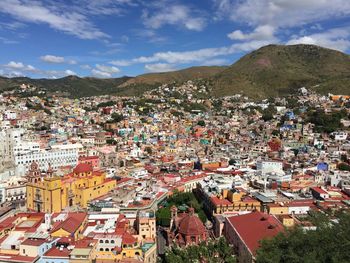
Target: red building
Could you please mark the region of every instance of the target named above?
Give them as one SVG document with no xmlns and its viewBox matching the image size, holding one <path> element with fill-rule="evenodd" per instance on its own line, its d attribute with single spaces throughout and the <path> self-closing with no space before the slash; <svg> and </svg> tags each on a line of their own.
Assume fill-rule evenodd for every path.
<svg viewBox="0 0 350 263">
<path fill-rule="evenodd" d="M 273 216 L 260 212 L 256 211 L 248 214 L 230 217 L 226 218 L 224 229 L 224 235 L 227 240 L 229 244 L 233 245 L 238 255 L 238 262 L 242 262 L 247 263 L 254 262 L 256 253 L 259 247 L 261 240 L 273 237 L 284 230 L 283 225 Z"/>
<path fill-rule="evenodd" d="M 94 170 L 99 170 L 100 168 L 100 163 L 99 156 L 85 156 L 87 157 L 80 156 L 78 160 L 78 164 L 89 164 L 93 169 Z"/>
<path fill-rule="evenodd" d="M 180 246 L 197 245 L 203 241 L 206 241 L 207 237 L 207 232 L 205 227 L 201 220 L 194 213 L 194 208 L 189 208 L 188 213 L 183 213 L 177 214 L 177 209 L 174 205 L 171 209 L 172 216 L 169 235 L 170 239 L 176 242 Z"/>
</svg>

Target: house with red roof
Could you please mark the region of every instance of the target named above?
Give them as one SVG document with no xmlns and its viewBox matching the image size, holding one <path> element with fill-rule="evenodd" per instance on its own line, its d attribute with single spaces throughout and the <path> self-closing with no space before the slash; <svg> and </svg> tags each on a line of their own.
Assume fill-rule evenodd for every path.
<svg viewBox="0 0 350 263">
<path fill-rule="evenodd" d="M 56 243 L 58 239 L 46 238 L 27 238 L 27 239 L 23 241 L 20 245 L 19 251 L 19 255 L 23 256 L 32 257 L 36 257 L 41 256 L 49 249 L 56 244 Z"/>
<path fill-rule="evenodd" d="M 312 189 L 311 187 L 311 192 L 314 197 L 314 198 L 323 200 L 329 198 L 329 193 L 325 190 L 320 187 L 313 187 Z"/>
<path fill-rule="evenodd" d="M 260 241 L 264 239 L 272 238 L 278 234 L 284 231 L 284 227 L 277 218 L 271 215 L 257 211 L 251 213 L 237 216 L 227 217 L 225 221 L 224 231 L 223 232 L 225 237 L 229 244 L 233 245 L 238 254 L 238 261 L 246 263 L 247 262 L 254 262 L 256 253 L 260 245 Z"/>
<path fill-rule="evenodd" d="M 56 244 L 43 254 L 40 262 L 45 263 L 69 263 L 70 261 L 70 255 L 75 245 L 75 243 L 74 239 L 68 238 L 62 238 L 58 240 L 57 240 Z"/>
<path fill-rule="evenodd" d="M 66 213 L 54 214 L 53 219 L 52 229 L 51 229 L 50 233 L 52 237 L 71 237 L 77 239 L 81 238 L 82 233 L 84 228 L 86 227 L 87 221 L 87 213 L 83 212 L 69 212 L 71 213 Z"/>
</svg>

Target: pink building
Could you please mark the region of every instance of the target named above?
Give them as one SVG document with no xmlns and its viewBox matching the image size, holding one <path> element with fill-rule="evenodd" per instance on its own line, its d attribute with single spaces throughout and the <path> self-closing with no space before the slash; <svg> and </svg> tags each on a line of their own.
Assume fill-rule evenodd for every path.
<svg viewBox="0 0 350 263">
<path fill-rule="evenodd" d="M 78 164 L 88 164 L 95 170 L 99 170 L 100 168 L 100 161 L 98 156 L 85 156 L 87 157 L 80 156 L 78 160 Z"/>
</svg>

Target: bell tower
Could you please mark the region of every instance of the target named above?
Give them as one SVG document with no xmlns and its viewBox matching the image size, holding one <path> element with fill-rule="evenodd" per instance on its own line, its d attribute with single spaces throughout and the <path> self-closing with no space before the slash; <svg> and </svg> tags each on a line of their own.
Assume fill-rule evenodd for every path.
<svg viewBox="0 0 350 263">
<path fill-rule="evenodd" d="M 37 163 L 36 162 L 32 162 L 30 166 L 29 170 L 26 177 L 27 177 L 28 182 L 32 183 L 36 183 L 41 180 L 41 172 Z"/>
</svg>

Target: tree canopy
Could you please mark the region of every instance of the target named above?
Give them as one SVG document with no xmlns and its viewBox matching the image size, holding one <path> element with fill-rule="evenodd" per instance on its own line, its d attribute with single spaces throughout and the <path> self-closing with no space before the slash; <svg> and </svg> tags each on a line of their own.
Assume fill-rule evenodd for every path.
<svg viewBox="0 0 350 263">
<path fill-rule="evenodd" d="M 203 210 L 203 204 L 198 202 L 195 196 L 192 192 L 179 192 L 175 190 L 172 196 L 168 198 L 164 204 L 156 213 L 157 220 L 157 224 L 164 226 L 168 226 L 170 225 L 171 215 L 170 208 L 174 205 L 177 207 L 181 207 L 179 206 L 185 207 L 185 206 L 194 208 L 196 213 L 198 213 L 198 216 L 202 221 L 204 224 L 207 220 L 207 218 Z"/>
<path fill-rule="evenodd" d="M 312 110 L 308 112 L 308 121 L 314 124 L 315 126 L 315 131 L 318 132 L 323 132 L 330 133 L 342 128 L 342 126 L 341 119 L 346 117 L 347 115 L 345 111 L 333 112 L 327 115 L 324 111 L 318 110 Z"/>
<path fill-rule="evenodd" d="M 184 249 L 182 248 L 174 247 L 169 251 L 166 254 L 163 262 L 167 263 L 171 263 L 175 262 L 180 263 L 201 262 L 216 263 L 235 263 L 236 259 L 231 248 L 226 241 L 225 238 L 222 237 L 217 240 L 211 240 L 207 242 L 208 243 L 203 242 L 197 246 L 189 246 Z"/>
<path fill-rule="evenodd" d="M 319 213 L 314 214 L 310 220 L 317 226 L 316 230 L 305 230 L 300 227 L 297 227 L 278 235 L 272 239 L 262 241 L 261 246 L 257 253 L 257 263 L 276 263 L 280 262 L 297 263 L 301 262 L 312 263 L 329 263 L 350 262 L 350 213 L 341 212 L 337 217 L 339 219 L 331 221 L 328 217 L 323 214 Z"/>
</svg>

